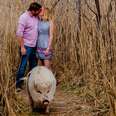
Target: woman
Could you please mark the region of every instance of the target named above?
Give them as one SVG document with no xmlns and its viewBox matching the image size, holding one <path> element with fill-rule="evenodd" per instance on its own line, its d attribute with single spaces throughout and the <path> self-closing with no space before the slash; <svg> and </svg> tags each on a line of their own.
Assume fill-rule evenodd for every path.
<svg viewBox="0 0 116 116">
<path fill-rule="evenodd" d="M 52 46 L 53 32 L 53 22 L 51 17 L 50 10 L 47 8 L 42 8 L 41 13 L 39 15 L 39 19 L 38 30 L 38 34 L 37 49 L 37 55 L 40 60 L 41 64 L 43 64 L 45 67 L 50 68 L 51 68 L 51 60 L 52 56 L 52 52 L 51 48 L 52 50 L 51 44 Z"/>
</svg>

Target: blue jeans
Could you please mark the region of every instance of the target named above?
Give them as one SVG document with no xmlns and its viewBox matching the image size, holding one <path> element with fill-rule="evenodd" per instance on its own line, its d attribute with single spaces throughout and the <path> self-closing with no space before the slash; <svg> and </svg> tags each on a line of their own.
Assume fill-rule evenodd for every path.
<svg viewBox="0 0 116 116">
<path fill-rule="evenodd" d="M 21 61 L 16 77 L 16 88 L 21 87 L 23 83 L 23 79 L 26 69 L 28 60 L 29 62 L 29 70 L 30 70 L 36 66 L 37 64 L 36 52 L 36 48 L 35 47 L 31 47 L 25 46 L 26 50 L 26 55 L 22 55 L 21 57 Z"/>
</svg>

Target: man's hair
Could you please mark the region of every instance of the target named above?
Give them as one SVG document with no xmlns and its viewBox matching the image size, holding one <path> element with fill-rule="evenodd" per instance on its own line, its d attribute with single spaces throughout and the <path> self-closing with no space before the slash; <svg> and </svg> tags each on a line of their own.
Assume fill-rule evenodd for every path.
<svg viewBox="0 0 116 116">
<path fill-rule="evenodd" d="M 35 2 L 34 2 L 32 3 L 31 3 L 28 9 L 28 11 L 32 11 L 32 10 L 36 11 L 40 9 L 42 7 L 39 3 Z"/>
</svg>

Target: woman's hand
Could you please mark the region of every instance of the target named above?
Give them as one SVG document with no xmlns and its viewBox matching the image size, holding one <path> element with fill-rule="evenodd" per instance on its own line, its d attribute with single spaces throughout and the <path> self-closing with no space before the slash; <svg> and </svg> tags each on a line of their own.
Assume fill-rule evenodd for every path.
<svg viewBox="0 0 116 116">
<path fill-rule="evenodd" d="M 46 54 L 44 55 L 48 55 L 49 52 L 49 48 L 47 48 L 44 53 Z"/>
<path fill-rule="evenodd" d="M 26 48 L 25 47 L 21 47 L 21 55 L 26 55 Z"/>
</svg>

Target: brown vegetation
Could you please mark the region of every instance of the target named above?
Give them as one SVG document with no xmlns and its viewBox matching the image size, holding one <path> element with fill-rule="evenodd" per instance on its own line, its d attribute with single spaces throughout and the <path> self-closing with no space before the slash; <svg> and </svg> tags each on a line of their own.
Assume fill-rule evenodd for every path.
<svg viewBox="0 0 116 116">
<path fill-rule="evenodd" d="M 46 0 L 44 5 L 50 8 L 54 15 L 55 29 L 53 45 L 54 53 L 53 65 L 57 78 L 61 80 L 64 87 L 72 90 L 73 88 L 76 92 L 76 94 L 82 97 L 84 102 L 92 107 L 97 110 L 94 111 L 96 115 L 107 116 L 115 116 L 116 114 L 116 68 L 116 0 Z M 19 1 L 13 0 L 0 0 L 0 12 L 1 16 L 0 21 L 0 57 L 1 55 L 0 64 L 0 115 L 4 115 L 14 116 L 17 112 L 22 110 L 21 103 L 16 99 L 19 99 L 15 93 L 15 89 L 14 85 L 15 81 L 15 76 L 18 66 L 19 61 L 18 48 L 15 35 L 16 28 L 18 16 L 27 8 L 29 2 L 25 4 L 21 4 L 20 0 Z"/>
</svg>

